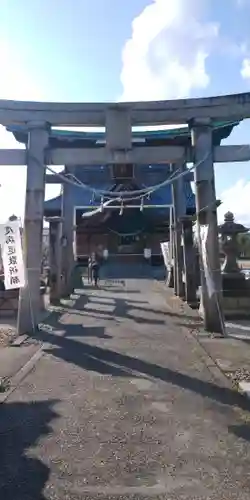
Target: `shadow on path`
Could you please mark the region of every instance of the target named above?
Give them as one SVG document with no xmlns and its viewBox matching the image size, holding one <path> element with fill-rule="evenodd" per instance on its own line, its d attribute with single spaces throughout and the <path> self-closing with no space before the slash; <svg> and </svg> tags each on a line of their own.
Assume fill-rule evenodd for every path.
<svg viewBox="0 0 250 500">
<path fill-rule="evenodd" d="M 244 424 L 240 425 L 235 425 L 229 426 L 228 430 L 233 433 L 239 438 L 243 439 L 250 442 L 250 426 L 247 424 Z"/>
<path fill-rule="evenodd" d="M 183 313 L 179 314 L 165 309 L 149 307 L 149 304 L 145 302 L 134 302 L 133 299 L 129 299 L 117 298 L 115 292 L 114 297 L 110 297 L 113 303 L 102 300 L 104 297 L 96 295 L 80 295 L 71 306 L 69 305 L 63 306 L 62 304 L 58 304 L 58 312 L 74 313 L 80 316 L 93 314 L 95 316 L 101 314 L 103 318 L 111 316 L 115 318 L 127 318 L 132 320 L 139 324 L 145 323 L 155 325 L 156 326 L 165 324 L 165 318 L 169 317 L 178 318 L 184 320 L 192 320 L 193 323 L 201 324 L 201 319 L 197 316 L 188 315 Z M 102 310 L 102 306 L 108 306 L 114 309 L 111 311 Z M 140 317 L 136 316 L 135 312 L 139 312 L 143 315 L 145 311 L 145 317 Z M 153 314 L 156 316 L 153 319 L 148 317 L 147 314 Z M 180 326 L 186 326 L 186 324 L 180 324 Z"/>
<path fill-rule="evenodd" d="M 26 455 L 26 450 L 35 445 L 37 440 L 50 432 L 49 422 L 58 416 L 52 408 L 57 401 L 40 401 L 42 402 L 26 403 L 6 402 L 0 406 L 0 495 L 3 500 L 45 500 L 43 491 L 49 476 L 49 469 L 46 465 L 36 458 L 32 458 Z"/>
<path fill-rule="evenodd" d="M 144 375 L 169 383 L 215 401 L 221 404 L 238 407 L 248 411 L 250 410 L 250 403 L 239 394 L 232 389 L 221 387 L 212 382 L 204 381 L 192 376 L 178 372 L 172 369 L 160 366 L 156 364 L 103 348 L 76 341 L 65 336 L 63 337 L 49 331 L 40 330 L 39 335 L 41 340 L 57 346 L 57 348 L 49 348 L 45 351 L 55 356 L 68 362 L 73 363 L 86 370 L 96 371 L 102 374 L 106 373 L 115 376 L 127 376 L 140 377 Z M 46 328 L 45 324 L 42 328 Z"/>
</svg>

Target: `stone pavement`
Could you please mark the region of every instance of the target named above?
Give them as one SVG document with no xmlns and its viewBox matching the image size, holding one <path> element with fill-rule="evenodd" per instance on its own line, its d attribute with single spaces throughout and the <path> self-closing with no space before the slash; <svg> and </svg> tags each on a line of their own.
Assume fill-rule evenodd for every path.
<svg viewBox="0 0 250 500">
<path fill-rule="evenodd" d="M 250 324 L 249 320 L 238 320 L 234 322 L 227 321 L 225 330 L 226 336 L 222 337 L 219 335 L 207 333 L 204 329 L 202 320 L 199 316 L 197 310 L 192 310 L 184 303 L 172 294 L 167 292 L 165 285 L 162 282 L 160 285 L 166 299 L 167 306 L 178 314 L 180 319 L 178 322 L 179 327 L 188 327 L 189 330 L 216 365 L 230 380 L 233 387 L 238 390 L 241 390 L 239 386 L 243 382 L 248 384 L 248 393 L 250 381 Z"/>
<path fill-rule="evenodd" d="M 0 407 L 0 494 L 6 500 L 97 500 L 148 500 L 250 500 L 250 428 L 248 422 L 249 410 L 248 401 L 231 389 L 184 322 L 195 321 L 192 316 L 169 307 L 162 289 L 155 281 L 142 277 L 113 282 L 108 280 L 97 289 L 86 286 L 57 308 L 39 332 L 39 339 L 43 344 L 43 354 L 32 371 Z"/>
</svg>

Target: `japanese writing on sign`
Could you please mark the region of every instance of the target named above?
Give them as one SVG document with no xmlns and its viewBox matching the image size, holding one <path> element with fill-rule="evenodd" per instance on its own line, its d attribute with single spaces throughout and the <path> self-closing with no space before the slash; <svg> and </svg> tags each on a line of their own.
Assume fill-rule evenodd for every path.
<svg viewBox="0 0 250 500">
<path fill-rule="evenodd" d="M 23 258 L 22 251 L 20 230 L 20 226 L 18 221 L 9 221 L 1 227 L 1 245 L 2 257 L 4 272 L 4 281 L 6 289 L 11 289 L 20 288 L 24 286 L 25 282 L 25 278 Z"/>
</svg>

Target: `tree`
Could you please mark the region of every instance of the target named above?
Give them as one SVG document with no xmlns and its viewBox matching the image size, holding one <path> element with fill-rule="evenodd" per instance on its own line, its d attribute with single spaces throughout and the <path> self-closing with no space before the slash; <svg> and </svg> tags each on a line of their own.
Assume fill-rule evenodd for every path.
<svg viewBox="0 0 250 500">
<path fill-rule="evenodd" d="M 239 251 L 240 257 L 249 258 L 250 258 L 250 234 L 246 233 L 248 234 L 239 234 L 237 237 L 238 242 L 239 246 Z"/>
</svg>

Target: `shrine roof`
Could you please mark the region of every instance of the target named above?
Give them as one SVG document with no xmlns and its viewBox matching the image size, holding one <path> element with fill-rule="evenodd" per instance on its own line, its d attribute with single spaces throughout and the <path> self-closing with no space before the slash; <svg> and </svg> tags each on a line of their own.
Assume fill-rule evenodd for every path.
<svg viewBox="0 0 250 500">
<path fill-rule="evenodd" d="M 171 145 L 187 145 L 191 144 L 191 133 L 188 126 L 165 129 L 132 131 L 132 142 L 141 144 L 152 145 L 168 144 Z M 57 129 L 52 128 L 50 132 L 50 136 L 49 143 L 50 147 L 65 147 L 69 148 L 82 147 L 101 147 L 105 142 L 105 135 L 104 131 L 100 132 L 78 131 Z M 238 125 L 240 122 L 231 121 L 229 122 L 217 122 L 213 124 L 213 140 L 215 145 L 219 145 L 221 141 L 229 136 L 234 127 Z M 28 128 L 24 125 L 11 125 L 6 129 L 13 134 L 17 141 L 26 144 L 28 141 Z"/>
<path fill-rule="evenodd" d="M 86 167 L 76 166 L 75 177 L 95 190 L 115 191 L 118 194 L 120 188 L 119 181 L 114 181 L 110 176 L 110 170 L 108 166 L 96 166 Z M 166 180 L 170 172 L 169 165 L 137 165 L 135 176 L 131 183 L 122 188 L 128 190 L 134 190 L 159 184 Z M 149 207 L 145 209 L 145 214 L 150 217 L 154 217 L 157 219 L 168 218 L 168 212 L 166 205 L 172 205 L 172 189 L 170 184 L 161 187 L 151 194 L 149 199 L 145 199 L 144 203 Z M 75 185 L 70 190 L 70 196 L 72 196 L 75 207 L 85 207 L 83 211 L 91 210 L 100 206 L 100 196 L 92 194 L 91 190 L 82 188 Z M 191 172 L 184 178 L 183 189 L 187 213 L 194 213 L 195 209 L 195 198 L 191 188 L 190 179 Z M 58 197 L 46 201 L 44 209 L 46 217 L 60 212 L 62 199 L 60 194 Z M 140 207 L 140 199 L 132 203 Z"/>
</svg>

